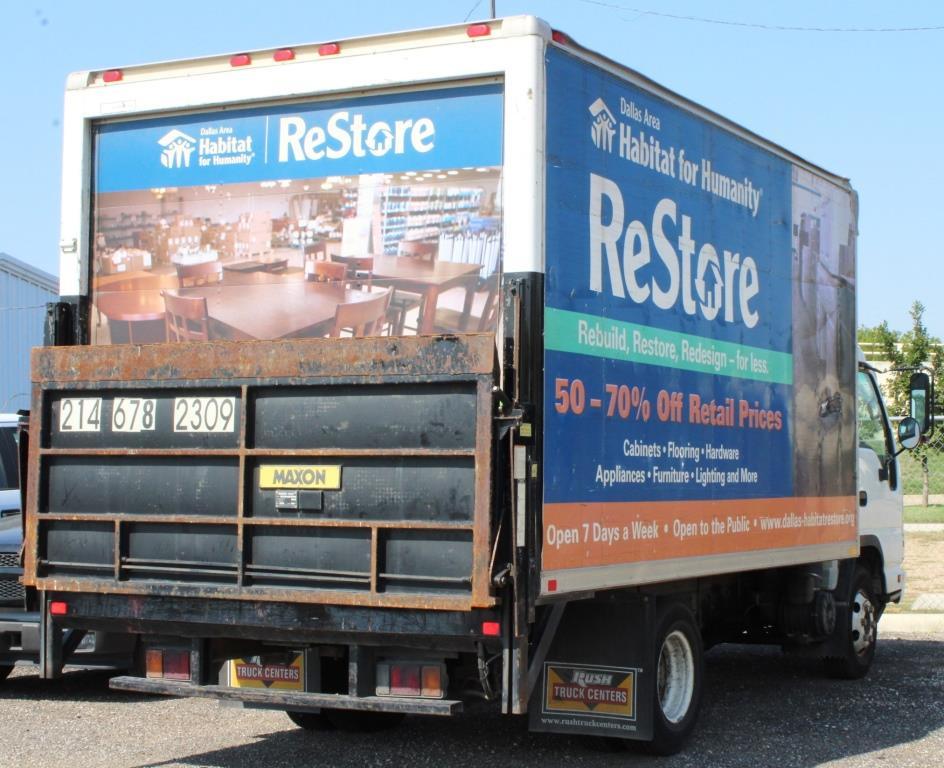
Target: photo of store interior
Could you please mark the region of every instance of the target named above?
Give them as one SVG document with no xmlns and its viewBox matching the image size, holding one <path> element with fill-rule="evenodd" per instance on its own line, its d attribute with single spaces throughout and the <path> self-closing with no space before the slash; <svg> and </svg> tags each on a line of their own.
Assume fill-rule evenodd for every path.
<svg viewBox="0 0 944 768">
<path fill-rule="evenodd" d="M 229 339 L 266 339 L 333 336 L 495 331 L 498 311 L 498 280 L 501 264 L 501 167 L 483 167 L 399 173 L 282 180 L 96 194 L 93 221 L 92 342 L 97 344 Z"/>
</svg>

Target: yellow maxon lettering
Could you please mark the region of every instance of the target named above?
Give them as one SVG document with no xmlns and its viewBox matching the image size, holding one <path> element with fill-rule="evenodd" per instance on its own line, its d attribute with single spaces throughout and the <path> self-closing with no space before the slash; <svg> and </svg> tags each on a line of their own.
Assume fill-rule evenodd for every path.
<svg viewBox="0 0 944 768">
<path fill-rule="evenodd" d="M 299 489 L 336 490 L 341 488 L 341 466 L 284 466 L 264 465 L 259 467 L 259 489 Z"/>
</svg>

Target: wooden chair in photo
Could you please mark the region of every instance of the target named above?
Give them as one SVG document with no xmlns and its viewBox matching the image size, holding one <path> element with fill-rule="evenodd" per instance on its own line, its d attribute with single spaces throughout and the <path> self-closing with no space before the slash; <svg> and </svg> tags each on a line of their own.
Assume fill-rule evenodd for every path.
<svg viewBox="0 0 944 768">
<path fill-rule="evenodd" d="M 346 265 L 347 273 L 347 278 L 351 287 L 361 290 L 370 291 L 372 285 L 374 261 L 373 256 L 367 256 L 357 257 L 349 256 L 342 259 L 339 256 L 337 262 Z"/>
<path fill-rule="evenodd" d="M 347 268 L 345 264 L 337 262 L 321 261 L 317 261 L 312 264 L 313 272 L 306 273 L 310 281 L 342 283 L 346 280 L 347 274 Z"/>
<path fill-rule="evenodd" d="M 217 260 L 197 264 L 176 266 L 179 289 L 220 283 L 222 279 L 222 264 Z"/>
<path fill-rule="evenodd" d="M 332 337 L 340 337 L 343 331 L 350 331 L 352 336 L 357 337 L 380 335 L 386 322 L 386 315 L 392 291 L 388 289 L 366 300 L 339 304 L 336 310 L 333 327 L 328 335 Z"/>
<path fill-rule="evenodd" d="M 209 321 L 206 299 L 202 297 L 182 297 L 171 291 L 161 291 L 165 306 L 165 317 L 166 341 L 171 342 L 196 341 L 210 341 Z"/>
<path fill-rule="evenodd" d="M 461 311 L 445 307 L 436 307 L 434 319 L 434 330 L 438 333 L 467 333 L 493 331 L 497 329 L 500 299 L 500 274 L 496 272 L 483 281 L 476 276 L 471 276 L 462 286 L 465 291 L 465 297 Z"/>
<path fill-rule="evenodd" d="M 423 299 L 422 295 L 414 292 L 397 289 L 392 297 L 389 313 L 390 317 L 391 331 L 393 335 L 402 335 L 406 327 L 406 317 L 408 313 L 421 307 Z M 432 264 L 438 258 L 438 244 L 419 240 L 404 240 L 399 242 L 397 255 L 401 257 L 409 257 Z M 417 328 L 411 328 L 414 332 Z"/>
</svg>

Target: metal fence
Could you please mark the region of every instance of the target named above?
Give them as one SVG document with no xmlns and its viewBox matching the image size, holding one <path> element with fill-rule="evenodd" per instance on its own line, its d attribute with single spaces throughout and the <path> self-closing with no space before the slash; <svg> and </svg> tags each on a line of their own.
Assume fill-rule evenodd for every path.
<svg viewBox="0 0 944 768">
<path fill-rule="evenodd" d="M 912 451 L 906 451 L 898 456 L 905 497 L 905 504 L 911 506 L 944 505 L 944 417 L 935 417 L 936 422 L 933 434 L 918 448 Z"/>
</svg>

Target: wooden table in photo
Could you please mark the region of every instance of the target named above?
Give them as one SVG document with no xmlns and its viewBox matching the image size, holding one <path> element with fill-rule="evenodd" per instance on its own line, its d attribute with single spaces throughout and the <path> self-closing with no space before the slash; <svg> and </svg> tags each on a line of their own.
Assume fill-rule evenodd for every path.
<svg viewBox="0 0 944 768">
<path fill-rule="evenodd" d="M 268 280 L 231 284 L 226 281 L 216 285 L 196 287 L 177 291 L 179 295 L 187 297 L 200 296 L 206 298 L 211 330 L 213 337 L 244 340 L 319 336 L 329 333 L 338 304 L 367 300 L 376 294 L 327 283 L 317 283 L 300 280 L 272 280 L 270 275 Z M 160 291 L 118 291 L 103 293 L 95 297 L 95 303 L 101 313 L 112 322 L 129 322 L 129 329 L 134 323 L 164 319 L 165 307 Z M 128 339 L 134 344 L 133 331 Z M 262 278 L 263 273 L 252 273 Z"/>
<path fill-rule="evenodd" d="M 101 291 L 96 293 L 93 304 L 100 314 L 107 318 L 110 330 L 111 343 L 128 343 L 135 344 L 160 342 L 166 338 L 164 326 L 165 312 L 163 299 L 158 288 Z"/>
<path fill-rule="evenodd" d="M 375 284 L 399 288 L 422 296 L 418 333 L 423 334 L 430 334 L 434 333 L 435 311 L 438 298 L 440 294 L 463 283 L 468 277 L 479 273 L 482 265 L 441 261 L 428 261 L 413 257 L 384 256 L 374 255 L 373 260 L 372 280 Z M 344 257 L 334 256 L 332 260 L 344 262 L 348 261 L 353 262 L 362 257 Z"/>
</svg>

